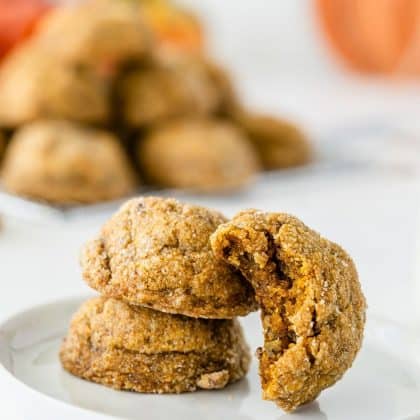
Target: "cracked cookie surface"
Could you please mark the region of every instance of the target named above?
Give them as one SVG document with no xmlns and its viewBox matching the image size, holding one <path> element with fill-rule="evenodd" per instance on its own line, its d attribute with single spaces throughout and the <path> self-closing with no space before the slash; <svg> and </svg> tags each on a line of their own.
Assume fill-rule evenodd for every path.
<svg viewBox="0 0 420 420">
<path fill-rule="evenodd" d="M 99 297 L 85 302 L 72 319 L 69 332 L 62 345 L 60 353 L 61 363 L 66 370 L 79 377 L 117 389 L 151 393 L 176 393 L 194 391 L 199 388 L 208 389 L 218 389 L 242 378 L 247 372 L 250 361 L 249 350 L 242 334 L 241 328 L 237 320 L 216 320 L 196 319 L 178 315 L 172 315 L 137 306 L 131 306 L 119 300 Z"/>
<path fill-rule="evenodd" d="M 322 390 L 337 382 L 351 365 L 362 343 L 366 306 L 353 261 L 340 246 L 323 238 L 294 217 L 283 213 L 265 213 L 255 210 L 248 210 L 238 214 L 229 222 L 220 226 L 211 237 L 212 247 L 215 255 L 240 270 L 253 286 L 260 306 L 264 335 L 264 347 L 258 350 L 260 373 L 264 398 L 275 402 L 286 411 L 291 411 L 303 404 L 314 400 Z"/>
<path fill-rule="evenodd" d="M 220 213 L 197 206 L 184 204 L 172 199 L 149 197 L 130 200 L 105 224 L 97 238 L 87 243 L 82 253 L 81 262 L 84 280 L 92 287 L 104 295 L 124 300 L 130 303 L 149 307 L 162 311 L 195 317 L 212 318 L 230 318 L 241 315 L 245 315 L 256 309 L 255 297 L 251 286 L 239 273 L 235 273 L 227 264 L 216 259 L 212 254 L 209 238 L 219 225 L 227 220 Z"/>
</svg>

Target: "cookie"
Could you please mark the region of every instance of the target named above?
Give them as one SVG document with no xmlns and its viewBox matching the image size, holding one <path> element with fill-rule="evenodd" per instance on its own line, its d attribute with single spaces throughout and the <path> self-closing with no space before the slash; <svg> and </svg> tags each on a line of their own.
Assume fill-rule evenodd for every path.
<svg viewBox="0 0 420 420">
<path fill-rule="evenodd" d="M 153 46 L 153 36 L 143 17 L 140 3 L 121 0 L 90 0 L 54 9 L 41 22 L 35 35 L 35 41 L 53 57 L 61 61 L 74 64 L 84 64 L 107 71 L 128 61 L 144 57 Z"/>
<path fill-rule="evenodd" d="M 286 411 L 291 411 L 302 405 L 315 399 L 321 391 L 337 382 L 350 367 L 362 343 L 366 306 L 353 261 L 340 246 L 323 238 L 294 217 L 283 213 L 265 213 L 254 210 L 240 212 L 229 222 L 220 226 L 211 237 L 212 248 L 216 256 L 241 272 L 253 286 L 260 306 L 264 335 L 264 347 L 258 350 L 261 380 L 264 398 L 275 402 Z"/>
<path fill-rule="evenodd" d="M 0 69 L 0 126 L 12 128 L 39 118 L 64 118 L 89 123 L 106 123 L 110 116 L 110 87 L 105 79 L 88 67 L 67 65 L 54 60 L 50 55 L 33 44 L 27 43 L 17 49 L 7 56 Z"/>
<path fill-rule="evenodd" d="M 243 336 L 241 328 L 237 320 L 206 320 L 162 313 L 147 308 L 131 306 L 119 300 L 100 297 L 85 302 L 72 319 L 70 329 L 61 347 L 60 356 L 62 366 L 71 373 L 82 378 L 120 390 L 128 390 L 146 393 L 173 393 L 190 392 L 199 389 L 218 389 L 240 379 L 247 373 L 250 362 L 249 350 Z"/>
<path fill-rule="evenodd" d="M 3 133 L 1 131 L 0 134 L 0 164 L 3 157 L 6 147 L 6 139 Z"/>
<path fill-rule="evenodd" d="M 178 117 L 208 115 L 212 113 L 219 105 L 220 98 L 218 89 L 205 68 L 198 61 L 177 55 L 167 59 L 159 56 L 147 63 L 131 69 L 122 76 L 117 83 L 116 89 L 121 108 L 122 119 L 128 126 L 139 127 L 162 123 L 169 119 Z"/>
<path fill-rule="evenodd" d="M 244 112 L 235 113 L 234 119 L 245 132 L 253 143 L 258 152 L 264 168 L 269 170 L 287 168 L 303 165 L 311 161 L 313 152 L 309 142 L 305 135 L 298 126 L 285 120 L 269 116 Z"/>
<path fill-rule="evenodd" d="M 154 129 L 144 139 L 140 139 L 138 149 L 138 160 L 144 175 L 150 183 L 163 187 L 178 188 L 206 192 L 216 191 L 220 192 L 243 188 L 253 182 L 259 170 L 259 162 L 255 150 L 242 132 L 229 122 L 213 119 L 195 119 L 193 120 L 178 120 L 169 122 Z"/>
<path fill-rule="evenodd" d="M 209 77 L 218 93 L 218 105 L 215 111 L 216 114 L 220 116 L 230 118 L 240 107 L 240 102 L 232 79 L 228 71 L 215 62 L 208 58 L 203 59 L 202 63 L 208 76 Z"/>
<path fill-rule="evenodd" d="M 150 307 L 156 310 L 195 317 L 212 318 L 232 318 L 236 316 L 245 315 L 256 309 L 254 294 L 251 286 L 240 274 L 233 272 L 228 265 L 215 259 L 211 250 L 209 238 L 219 225 L 227 220 L 219 213 L 198 206 L 183 204 L 173 199 L 149 197 L 130 200 L 104 225 L 98 237 L 88 242 L 82 251 L 81 262 L 84 278 L 86 283 L 103 295 L 120 299 L 129 303 Z"/>
<path fill-rule="evenodd" d="M 7 150 L 2 167 L 2 179 L 4 187 L 11 192 L 36 199 L 63 204 L 86 203 L 113 199 L 127 195 L 133 191 L 137 183 L 135 175 L 126 156 L 116 137 L 108 132 L 89 128 L 70 122 L 54 120 L 44 120 L 26 124 L 14 134 Z"/>
</svg>

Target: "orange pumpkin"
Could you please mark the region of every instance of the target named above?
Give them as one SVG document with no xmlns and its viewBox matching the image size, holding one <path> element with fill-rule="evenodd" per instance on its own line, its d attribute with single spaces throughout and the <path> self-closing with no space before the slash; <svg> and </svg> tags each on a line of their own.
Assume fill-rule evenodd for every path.
<svg viewBox="0 0 420 420">
<path fill-rule="evenodd" d="M 14 45 L 20 42 L 30 35 L 36 25 L 39 18 L 51 7 L 45 0 L 0 0 L 0 58 L 6 54 Z"/>
<path fill-rule="evenodd" d="M 420 0 L 315 0 L 317 12 L 330 44 L 342 59 L 352 68 L 364 72 L 377 73 L 412 72 L 420 74 Z"/>
</svg>

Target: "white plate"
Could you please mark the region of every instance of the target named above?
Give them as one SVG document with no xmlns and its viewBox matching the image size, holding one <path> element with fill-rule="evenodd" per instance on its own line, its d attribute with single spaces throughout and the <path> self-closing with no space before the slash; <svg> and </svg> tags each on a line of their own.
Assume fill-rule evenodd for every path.
<svg viewBox="0 0 420 420">
<path fill-rule="evenodd" d="M 411 334 L 394 324 L 376 320 L 369 323 L 363 348 L 352 368 L 338 384 L 322 393 L 318 401 L 302 408 L 292 415 L 285 414 L 272 403 L 262 400 L 255 358 L 247 378 L 220 391 L 201 391 L 194 393 L 178 395 L 148 395 L 117 391 L 73 377 L 61 369 L 57 355 L 60 342 L 66 331 L 70 317 L 84 299 L 74 298 L 37 307 L 17 315 L 0 326 L 0 384 L 6 384 L 11 395 L 2 395 L 8 403 L 15 403 L 15 408 L 24 419 L 104 419 L 112 416 L 130 419 L 213 420 L 223 419 L 236 420 L 271 419 L 354 419 L 385 420 L 390 419 L 409 420 L 420 419 L 420 370 L 412 355 L 419 354 L 415 341 Z M 258 314 L 254 314 L 242 320 L 249 343 L 254 348 L 260 344 L 261 336 Z"/>
</svg>

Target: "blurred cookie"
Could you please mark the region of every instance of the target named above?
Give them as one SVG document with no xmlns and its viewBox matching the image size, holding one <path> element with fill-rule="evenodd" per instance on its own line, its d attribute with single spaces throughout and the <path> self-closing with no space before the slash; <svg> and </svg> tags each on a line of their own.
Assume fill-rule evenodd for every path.
<svg viewBox="0 0 420 420">
<path fill-rule="evenodd" d="M 139 2 L 122 0 L 91 0 L 70 5 L 64 6 L 54 9 L 41 23 L 37 31 L 36 40 L 48 53 L 61 61 L 73 63 L 85 64 L 105 70 L 125 62 L 143 57 L 151 48 L 152 40 L 152 34 L 142 18 L 141 6 Z"/>
<path fill-rule="evenodd" d="M 117 198 L 131 193 L 136 185 L 135 176 L 125 155 L 116 137 L 110 133 L 103 131 L 89 128 L 65 121 L 45 120 L 31 123 L 24 126 L 15 133 L 7 150 L 2 169 L 2 179 L 4 187 L 12 192 L 37 199 L 60 203 L 86 203 Z"/>
<path fill-rule="evenodd" d="M 118 298 L 133 304 L 146 306 L 162 311 L 195 317 L 212 318 L 230 318 L 241 315 L 245 315 L 256 309 L 253 291 L 249 283 L 240 275 L 234 272 L 225 263 L 215 259 L 210 248 L 209 237 L 225 219 L 220 213 L 197 206 L 184 204 L 172 199 L 150 197 L 130 200 L 104 225 L 98 237 L 86 244 L 81 257 L 83 276 L 87 284 L 103 295 Z"/>
<path fill-rule="evenodd" d="M 26 44 L 10 54 L 1 65 L 0 70 L 0 126 L 14 127 L 35 119 L 49 117 L 66 118 L 84 122 L 105 123 L 109 117 L 109 85 L 104 79 L 87 67 L 66 65 L 61 62 L 57 61 L 33 44 Z"/>
<path fill-rule="evenodd" d="M 1 131 L 0 134 L 0 164 L 3 157 L 6 147 L 6 139 L 3 133 Z"/>
<path fill-rule="evenodd" d="M 235 117 L 235 120 L 247 134 L 257 149 L 264 167 L 269 170 L 293 167 L 308 163 L 312 157 L 312 151 L 309 143 L 303 132 L 295 125 L 287 121 L 264 115 L 254 114 L 247 112 L 238 112 Z"/>
<path fill-rule="evenodd" d="M 216 111 L 217 116 L 230 117 L 240 106 L 240 102 L 235 89 L 232 79 L 227 70 L 224 69 L 213 61 L 209 59 L 204 59 L 202 63 L 205 67 L 207 73 L 215 87 L 218 93 L 218 105 Z"/>
<path fill-rule="evenodd" d="M 85 302 L 72 319 L 69 332 L 62 345 L 60 356 L 63 367 L 72 374 L 116 389 L 150 393 L 177 393 L 194 391 L 199 388 L 208 389 L 218 389 L 240 379 L 247 373 L 250 362 L 249 350 L 237 320 L 205 320 L 167 314 L 136 306 L 131 306 L 119 300 L 98 297 Z"/>
<path fill-rule="evenodd" d="M 244 187 L 253 181 L 259 169 L 259 163 L 257 155 L 249 140 L 233 124 L 219 120 L 177 120 L 157 127 L 144 138 L 139 141 L 138 152 L 138 160 L 146 178 L 153 184 L 164 187 L 189 189 L 197 191 L 227 191 Z"/>
<path fill-rule="evenodd" d="M 121 104 L 121 111 L 122 117 L 126 124 L 136 127 L 160 123 L 170 118 L 186 116 L 208 115 L 217 109 L 220 100 L 218 90 L 205 68 L 195 60 L 177 54 L 175 57 L 168 58 L 159 56 L 144 66 L 139 66 L 128 71 L 117 84 L 118 99 Z"/>
<path fill-rule="evenodd" d="M 337 382 L 351 365 L 362 344 L 366 305 L 353 261 L 340 246 L 323 238 L 294 217 L 283 213 L 264 213 L 252 209 L 238 214 L 229 222 L 220 226 L 211 237 L 212 248 L 216 256 L 241 272 L 253 286 L 261 309 L 261 316 L 264 332 L 264 346 L 258 350 L 260 373 L 264 398 L 275 402 L 287 412 L 315 399 L 321 391 Z"/>
</svg>

